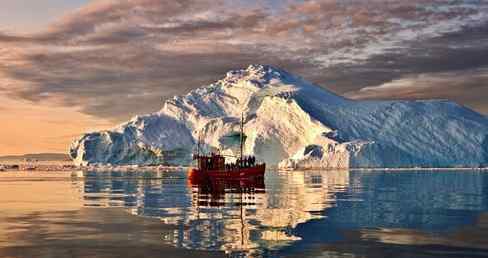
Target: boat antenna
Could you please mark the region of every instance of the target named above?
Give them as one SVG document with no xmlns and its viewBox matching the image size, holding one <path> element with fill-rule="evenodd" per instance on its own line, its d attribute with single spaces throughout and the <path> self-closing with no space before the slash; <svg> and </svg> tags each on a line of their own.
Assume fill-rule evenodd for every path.
<svg viewBox="0 0 488 258">
<path fill-rule="evenodd" d="M 240 130 L 240 161 L 242 164 L 243 152 L 243 140 L 244 142 L 243 130 L 244 122 L 243 113 L 241 113 L 241 117 Z"/>
</svg>

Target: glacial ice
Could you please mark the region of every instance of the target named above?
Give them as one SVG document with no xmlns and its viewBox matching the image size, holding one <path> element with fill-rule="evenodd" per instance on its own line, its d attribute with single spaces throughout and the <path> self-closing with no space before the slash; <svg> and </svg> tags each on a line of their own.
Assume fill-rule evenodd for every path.
<svg viewBox="0 0 488 258">
<path fill-rule="evenodd" d="M 226 77 L 210 85 L 196 89 L 183 96 L 178 96 L 166 101 L 159 112 L 143 116 L 138 116 L 112 130 L 88 133 L 73 142 L 70 148 L 70 154 L 76 164 L 80 166 L 98 164 L 125 165 L 136 164 L 144 165 L 157 164 L 179 165 L 189 164 L 199 136 L 203 139 L 202 148 L 207 151 L 220 150 L 223 154 L 236 155 L 238 150 L 237 145 L 225 138 L 239 132 L 241 114 L 244 114 L 245 154 L 255 154 L 259 160 L 284 168 L 378 168 L 443 167 L 480 167 L 488 165 L 488 118 L 465 107 L 446 100 L 398 101 L 357 101 L 344 98 L 278 68 L 266 65 L 251 65 L 245 69 L 228 72 Z"/>
</svg>

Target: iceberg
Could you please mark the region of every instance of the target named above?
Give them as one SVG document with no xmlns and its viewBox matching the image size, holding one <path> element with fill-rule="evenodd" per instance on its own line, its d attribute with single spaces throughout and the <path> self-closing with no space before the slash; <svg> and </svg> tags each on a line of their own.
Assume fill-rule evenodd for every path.
<svg viewBox="0 0 488 258">
<path fill-rule="evenodd" d="M 380 101 L 364 101 L 345 98 L 276 67 L 265 65 L 251 65 L 247 68 L 228 72 L 224 78 L 210 85 L 196 89 L 183 96 L 176 96 L 164 102 L 162 109 L 154 113 L 137 117 L 111 130 L 88 133 L 75 140 L 71 145 L 69 153 L 76 165 L 81 166 L 100 164 L 123 165 L 152 165 L 156 164 L 179 165 L 189 164 L 198 139 L 202 139 L 200 148 L 207 151 L 218 150 L 227 155 L 236 155 L 239 151 L 234 140 L 228 140 L 239 133 L 241 115 L 244 115 L 245 153 L 255 155 L 259 161 L 284 168 L 310 169 L 315 168 L 349 168 L 484 167 L 488 165 L 488 118 L 468 108 L 446 100 Z"/>
</svg>

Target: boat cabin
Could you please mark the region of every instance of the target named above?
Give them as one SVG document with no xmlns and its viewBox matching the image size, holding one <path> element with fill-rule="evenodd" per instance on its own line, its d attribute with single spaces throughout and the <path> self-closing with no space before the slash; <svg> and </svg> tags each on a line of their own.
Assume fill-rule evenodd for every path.
<svg viewBox="0 0 488 258">
<path fill-rule="evenodd" d="M 193 156 L 193 160 L 197 160 L 197 166 L 200 171 L 219 170 L 225 171 L 232 170 L 237 170 L 243 168 L 248 168 L 252 167 L 256 165 L 256 160 L 254 156 L 243 156 L 242 158 L 238 158 L 235 163 L 231 163 L 225 164 L 225 158 L 223 155 L 212 153 L 210 156 L 206 155 L 199 155 L 197 154 Z"/>
</svg>

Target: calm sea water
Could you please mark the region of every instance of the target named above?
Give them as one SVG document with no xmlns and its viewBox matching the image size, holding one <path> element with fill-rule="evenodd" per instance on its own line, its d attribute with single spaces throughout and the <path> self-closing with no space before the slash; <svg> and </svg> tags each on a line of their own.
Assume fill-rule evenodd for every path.
<svg viewBox="0 0 488 258">
<path fill-rule="evenodd" d="M 488 257 L 488 173 L 477 171 L 420 171 L 386 172 L 334 171 L 294 171 L 286 172 L 268 171 L 264 179 L 239 182 L 204 182 L 196 185 L 189 182 L 184 171 L 170 172 L 77 172 L 47 176 L 34 173 L 17 176 L 0 176 L 0 257 L 220 257 L 224 256 L 237 257 Z"/>
</svg>

